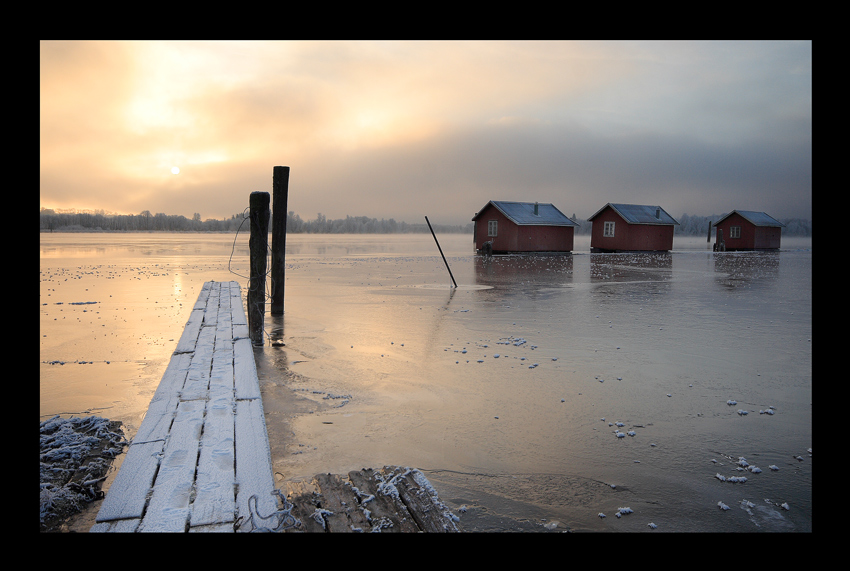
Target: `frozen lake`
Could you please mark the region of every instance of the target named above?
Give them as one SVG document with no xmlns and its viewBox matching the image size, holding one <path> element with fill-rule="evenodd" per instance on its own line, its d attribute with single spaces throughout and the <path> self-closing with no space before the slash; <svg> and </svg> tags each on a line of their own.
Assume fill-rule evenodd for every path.
<svg viewBox="0 0 850 571">
<path fill-rule="evenodd" d="M 812 240 L 784 237 L 780 253 L 713 253 L 701 238 L 675 238 L 672 254 L 589 254 L 589 236 L 577 237 L 574 255 L 557 257 L 475 256 L 470 235 L 437 235 L 459 287 L 455 290 L 431 235 L 292 235 L 287 236 L 284 317 L 265 319 L 268 334 L 286 344 L 255 349 L 278 483 L 369 467 L 400 465 L 422 469 L 448 505 L 460 509 L 461 524 L 475 530 L 672 531 L 812 531 Z M 247 281 L 247 234 L 204 234 L 102 234 L 41 234 L 41 415 L 95 414 L 124 422 L 130 438 L 138 427 L 204 281 Z M 616 518 L 620 506 L 633 511 Z"/>
</svg>

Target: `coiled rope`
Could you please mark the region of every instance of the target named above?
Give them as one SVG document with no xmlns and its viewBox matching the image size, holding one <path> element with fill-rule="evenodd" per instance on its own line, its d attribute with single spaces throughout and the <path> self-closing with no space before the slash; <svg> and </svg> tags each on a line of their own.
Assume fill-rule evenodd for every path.
<svg viewBox="0 0 850 571">
<path fill-rule="evenodd" d="M 259 532 L 281 532 L 285 530 L 301 526 L 301 521 L 291 514 L 294 505 L 287 501 L 279 489 L 275 489 L 270 494 L 279 496 L 282 503 L 282 508 L 272 513 L 268 516 L 262 516 L 259 512 L 257 507 L 258 497 L 256 494 L 250 496 L 248 500 L 249 514 L 246 520 L 242 515 L 234 523 L 234 531 L 241 531 L 254 533 Z"/>
</svg>

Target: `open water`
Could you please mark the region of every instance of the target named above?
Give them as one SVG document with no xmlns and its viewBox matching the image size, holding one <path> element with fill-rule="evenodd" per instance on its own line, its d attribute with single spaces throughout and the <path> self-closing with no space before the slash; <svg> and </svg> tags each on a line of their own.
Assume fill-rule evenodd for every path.
<svg viewBox="0 0 850 571">
<path fill-rule="evenodd" d="M 402 465 L 421 469 L 467 529 L 475 531 L 812 532 L 812 239 L 784 238 L 780 252 L 713 253 L 703 238 L 676 238 L 671 254 L 590 254 L 588 237 L 577 237 L 573 255 L 476 257 L 470 235 L 437 235 L 457 285 L 455 289 L 431 235 L 291 235 L 287 237 L 284 317 L 266 316 L 267 344 L 255 350 L 278 485 L 326 472 L 340 474 L 366 467 Z M 237 281 L 247 289 L 248 236 L 230 234 L 42 233 L 40 243 L 40 417 L 95 414 L 124 422 L 128 438 L 134 436 L 204 281 Z"/>
</svg>

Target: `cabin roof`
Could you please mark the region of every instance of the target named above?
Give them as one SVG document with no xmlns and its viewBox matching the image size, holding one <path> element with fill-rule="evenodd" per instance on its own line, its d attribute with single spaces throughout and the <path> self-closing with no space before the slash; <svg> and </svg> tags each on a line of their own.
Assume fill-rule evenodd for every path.
<svg viewBox="0 0 850 571">
<path fill-rule="evenodd" d="M 662 208 L 660 206 L 642 205 L 615 203 L 608 203 L 587 219 L 591 221 L 606 208 L 610 207 L 622 217 L 627 223 L 634 224 L 667 225 L 678 225 L 679 223 Z M 656 219 L 656 211 L 660 215 Z"/>
<path fill-rule="evenodd" d="M 495 201 L 491 200 L 480 210 L 475 215 L 471 220 L 475 221 L 490 204 L 510 220 L 518 225 L 574 226 L 579 226 L 550 203 L 519 202 L 509 201 Z M 535 203 L 538 208 L 538 214 L 534 214 Z"/>
<path fill-rule="evenodd" d="M 735 212 L 751 223 L 756 226 L 779 227 L 785 227 L 785 225 L 763 212 L 738 210 L 733 210 L 733 211 L 723 216 L 716 222 L 712 226 L 716 226 Z"/>
</svg>

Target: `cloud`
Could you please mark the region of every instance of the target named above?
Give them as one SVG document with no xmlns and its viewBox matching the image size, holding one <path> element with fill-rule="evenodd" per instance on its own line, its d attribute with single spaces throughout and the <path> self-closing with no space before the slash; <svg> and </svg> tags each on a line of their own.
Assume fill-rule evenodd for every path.
<svg viewBox="0 0 850 571">
<path fill-rule="evenodd" d="M 552 202 L 565 211 L 586 218 L 607 202 L 660 204 L 674 213 L 717 214 L 734 208 L 767 210 L 790 216 L 797 212 L 810 212 L 810 183 L 811 145 L 801 144 L 796 150 L 756 142 L 732 146 L 715 145 L 684 136 L 637 133 L 621 136 L 599 136 L 577 126 L 549 125 L 519 125 L 502 123 L 448 133 L 419 143 L 387 149 L 353 152 L 338 157 L 323 170 L 314 164 L 305 164 L 301 175 L 294 165 L 291 203 L 311 204 L 329 217 L 342 217 L 345 213 L 416 220 L 429 213 L 440 213 L 454 223 L 466 221 L 490 199 Z M 308 196 L 296 198 L 299 187 Z M 742 198 L 743 189 L 748 190 L 748 198 Z"/>
<path fill-rule="evenodd" d="M 811 42 L 41 42 L 41 199 L 44 206 L 95 208 L 134 213 L 144 211 L 222 218 L 242 211 L 252 190 L 270 190 L 273 165 L 291 166 L 289 209 L 308 219 L 321 212 L 330 218 L 359 215 L 417 222 L 425 215 L 449 223 L 464 223 L 491 198 L 549 201 L 584 218 L 609 201 L 661 204 L 673 214 L 714 214 L 735 208 L 764 210 L 775 216 L 811 216 Z"/>
</svg>

